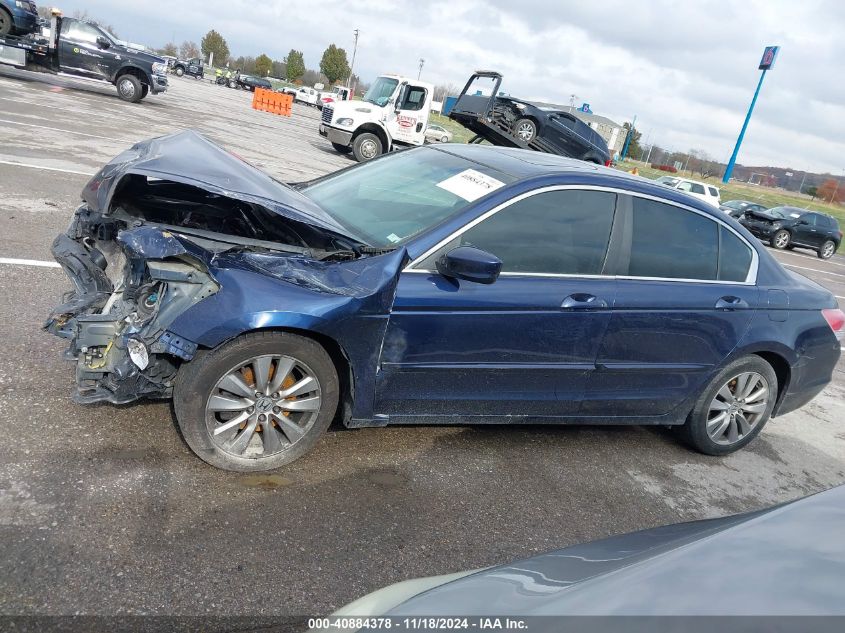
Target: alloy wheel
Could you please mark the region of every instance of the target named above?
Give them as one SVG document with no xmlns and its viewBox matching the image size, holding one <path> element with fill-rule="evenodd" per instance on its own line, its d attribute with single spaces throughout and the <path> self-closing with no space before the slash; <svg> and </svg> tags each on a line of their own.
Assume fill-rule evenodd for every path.
<svg viewBox="0 0 845 633">
<path fill-rule="evenodd" d="M 785 232 L 781 232 L 776 236 L 775 241 L 775 247 L 783 249 L 788 245 L 789 241 L 789 235 Z"/>
<path fill-rule="evenodd" d="M 303 362 L 293 357 L 281 355 L 263 355 L 251 359 L 231 369 L 216 383 L 206 403 L 206 426 L 212 442 L 223 451 L 239 457 L 266 457 L 287 450 L 303 438 L 317 420 L 322 404 L 321 387 L 315 373 Z"/>
<path fill-rule="evenodd" d="M 531 123 L 525 122 L 518 126 L 517 130 L 517 134 L 521 139 L 525 141 L 529 141 L 533 138 L 534 134 L 534 129 Z"/>
<path fill-rule="evenodd" d="M 716 394 L 709 407 L 706 428 L 708 435 L 713 442 L 722 445 L 732 445 L 743 439 L 762 421 L 767 410 L 770 396 L 769 384 L 765 377 L 756 372 L 743 372 L 727 381 Z"/>
<path fill-rule="evenodd" d="M 835 244 L 832 242 L 828 242 L 823 246 L 821 255 L 823 259 L 828 259 L 833 255 L 835 248 Z"/>
</svg>

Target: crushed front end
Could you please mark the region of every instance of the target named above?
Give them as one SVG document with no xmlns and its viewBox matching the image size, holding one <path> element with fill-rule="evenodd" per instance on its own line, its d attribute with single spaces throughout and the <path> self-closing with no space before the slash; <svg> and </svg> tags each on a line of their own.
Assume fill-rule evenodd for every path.
<svg viewBox="0 0 845 633">
<path fill-rule="evenodd" d="M 83 206 L 76 213 L 68 232 L 57 237 L 52 246 L 53 255 L 71 279 L 74 289 L 51 314 L 44 326 L 47 331 L 70 341 L 65 358 L 76 360 L 77 389 L 73 399 L 81 404 L 103 401 L 119 404 L 142 398 L 169 398 L 179 363 L 192 359 L 197 345 L 168 331 L 168 325 L 192 305 L 217 292 L 219 288 L 202 259 L 202 251 L 166 230 L 148 225 L 135 226 L 103 215 Z"/>
</svg>

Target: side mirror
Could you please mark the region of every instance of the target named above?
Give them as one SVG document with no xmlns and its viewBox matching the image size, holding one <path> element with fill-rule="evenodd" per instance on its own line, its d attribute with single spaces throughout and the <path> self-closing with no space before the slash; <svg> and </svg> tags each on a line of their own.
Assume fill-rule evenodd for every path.
<svg viewBox="0 0 845 633">
<path fill-rule="evenodd" d="M 491 284 L 495 282 L 501 273 L 502 261 L 494 255 L 471 246 L 460 246 L 450 251 L 439 258 L 436 263 L 437 270 L 443 277 L 461 279 L 468 281 L 483 284 Z"/>
<path fill-rule="evenodd" d="M 110 48 L 111 44 L 110 40 L 103 36 L 98 36 L 96 42 L 98 47 L 102 49 L 106 49 Z"/>
</svg>

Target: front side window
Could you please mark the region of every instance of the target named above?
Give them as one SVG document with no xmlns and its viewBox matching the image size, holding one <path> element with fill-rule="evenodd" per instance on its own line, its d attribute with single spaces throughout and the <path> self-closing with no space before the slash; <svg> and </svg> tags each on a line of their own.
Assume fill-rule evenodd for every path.
<svg viewBox="0 0 845 633">
<path fill-rule="evenodd" d="M 616 194 L 587 190 L 562 190 L 540 193 L 513 203 L 477 224 L 424 260 L 420 265 L 421 269 L 434 270 L 436 261 L 441 255 L 458 246 L 473 246 L 493 254 L 502 260 L 504 273 L 532 273 L 578 275 L 601 275 L 606 257 L 616 203 Z"/>
<path fill-rule="evenodd" d="M 690 189 L 691 193 L 703 195 L 705 194 L 705 190 L 703 186 L 699 184 L 695 183 L 690 183 Z"/>
<path fill-rule="evenodd" d="M 67 30 L 64 34 L 66 38 L 73 41 L 94 44 L 96 44 L 98 38 L 102 35 L 99 30 L 90 25 L 83 22 L 73 21 Z"/>
<path fill-rule="evenodd" d="M 671 205 L 647 199 L 635 197 L 633 201 L 633 221 L 630 259 L 627 275 L 638 277 L 669 278 L 707 280 L 717 280 L 719 244 L 718 224 L 705 216 Z"/>
<path fill-rule="evenodd" d="M 406 110 L 421 110 L 425 102 L 427 90 L 421 87 L 410 86 L 407 90 L 401 109 Z"/>
</svg>

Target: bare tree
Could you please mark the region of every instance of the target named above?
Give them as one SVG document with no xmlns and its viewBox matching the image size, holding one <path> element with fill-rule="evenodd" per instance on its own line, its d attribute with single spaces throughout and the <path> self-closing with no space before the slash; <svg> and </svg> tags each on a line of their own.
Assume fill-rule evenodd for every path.
<svg viewBox="0 0 845 633">
<path fill-rule="evenodd" d="M 179 55 L 181 59 L 188 59 L 200 57 L 200 50 L 196 43 L 188 41 L 184 41 L 179 48 Z"/>
</svg>

